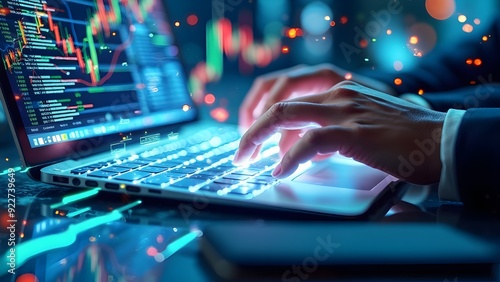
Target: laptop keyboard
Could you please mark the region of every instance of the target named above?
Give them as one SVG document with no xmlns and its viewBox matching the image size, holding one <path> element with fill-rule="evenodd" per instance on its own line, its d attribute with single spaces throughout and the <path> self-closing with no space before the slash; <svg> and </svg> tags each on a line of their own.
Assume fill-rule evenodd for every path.
<svg viewBox="0 0 500 282">
<path fill-rule="evenodd" d="M 101 162 L 74 169 L 70 173 L 77 175 L 86 175 L 90 178 L 115 180 L 126 185 L 143 183 L 161 188 L 182 189 L 192 192 L 208 192 L 220 195 L 231 195 L 248 197 L 260 194 L 278 181 L 270 175 L 279 158 L 278 153 L 269 148 L 262 153 L 263 157 L 256 162 L 244 167 L 237 167 L 232 165 L 232 160 L 239 143 L 239 135 L 232 129 L 213 128 L 200 132 L 187 139 L 177 140 L 171 143 L 153 148 L 140 154 L 121 159 L 116 159 L 106 162 Z M 120 188 L 118 184 L 107 183 L 105 188 L 116 190 Z"/>
</svg>

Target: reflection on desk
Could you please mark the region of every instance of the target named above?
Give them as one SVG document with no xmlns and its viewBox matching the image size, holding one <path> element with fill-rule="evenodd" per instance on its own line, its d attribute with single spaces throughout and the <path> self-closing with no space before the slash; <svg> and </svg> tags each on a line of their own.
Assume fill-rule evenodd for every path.
<svg viewBox="0 0 500 282">
<path fill-rule="evenodd" d="M 251 222 L 264 221 L 268 224 L 285 224 L 293 222 L 330 223 L 335 219 L 307 217 L 291 214 L 273 214 L 244 210 L 240 211 L 233 209 L 228 213 L 227 208 L 208 207 L 203 209 L 193 203 L 148 199 L 140 199 L 127 195 L 111 195 L 98 191 L 75 190 L 35 182 L 29 179 L 14 157 L 13 151 L 4 151 L 2 155 L 10 157 L 3 165 L 14 169 L 16 182 L 16 227 L 14 235 L 16 244 L 15 275 L 7 273 L 10 248 L 7 244 L 10 234 L 2 231 L 0 251 L 7 261 L 2 261 L 2 276 L 0 281 L 14 281 L 18 278 L 29 279 L 17 281 L 28 281 L 35 276 L 40 281 L 213 281 L 219 279 L 199 254 L 198 237 L 207 226 L 228 221 Z M 459 229 L 500 247 L 500 219 L 496 216 L 468 211 L 459 203 L 439 202 L 436 187 L 412 187 L 399 203 L 393 206 L 386 216 L 379 220 L 380 224 L 419 223 L 439 223 Z M 438 275 L 429 281 L 498 281 L 497 277 L 486 278 L 446 275 Z M 2 230 L 7 229 L 7 209 L 1 210 Z M 7 193 L 5 189 L 1 192 L 2 207 L 7 207 Z M 7 183 L 8 175 L 0 170 L 0 183 Z M 401 277 L 393 277 L 391 281 L 401 281 Z M 380 280 L 367 278 L 367 281 Z M 282 281 L 278 277 L 273 281 Z M 306 281 L 317 281 L 312 278 Z"/>
</svg>

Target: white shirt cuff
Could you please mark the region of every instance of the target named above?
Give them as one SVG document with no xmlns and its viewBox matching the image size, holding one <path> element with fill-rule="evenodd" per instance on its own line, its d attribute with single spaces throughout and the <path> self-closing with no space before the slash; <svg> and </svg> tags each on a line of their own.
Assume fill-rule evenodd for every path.
<svg viewBox="0 0 500 282">
<path fill-rule="evenodd" d="M 442 164 L 442 168 L 438 192 L 440 200 L 461 201 L 458 189 L 455 164 L 455 145 L 458 131 L 463 117 L 466 111 L 464 110 L 460 110 L 450 109 L 447 113 L 444 121 L 441 140 L 441 146 L 440 157 Z"/>
<path fill-rule="evenodd" d="M 429 109 L 432 109 L 431 105 L 425 99 L 419 95 L 415 94 L 407 93 L 399 96 L 399 98 L 400 98 L 407 101 Z"/>
</svg>

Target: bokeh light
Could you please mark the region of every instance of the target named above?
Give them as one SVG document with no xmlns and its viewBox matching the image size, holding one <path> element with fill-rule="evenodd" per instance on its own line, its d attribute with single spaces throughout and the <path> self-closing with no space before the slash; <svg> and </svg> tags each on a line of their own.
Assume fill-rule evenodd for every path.
<svg viewBox="0 0 500 282">
<path fill-rule="evenodd" d="M 329 6 L 324 3 L 319 1 L 316 1 L 309 4 L 302 10 L 301 17 L 301 23 L 304 30 L 308 33 L 312 35 L 321 35 L 328 31 L 330 27 L 329 21 L 325 21 L 326 17 L 332 18 L 332 12 Z"/>
<path fill-rule="evenodd" d="M 468 24 L 464 24 L 463 28 L 462 29 L 463 31 L 467 33 L 471 33 L 473 31 L 474 27 L 472 25 Z"/>
<path fill-rule="evenodd" d="M 458 21 L 461 23 L 463 23 L 467 21 L 467 17 L 464 15 L 459 15 L 458 17 Z"/>
<path fill-rule="evenodd" d="M 414 45 L 418 43 L 418 41 L 419 41 L 417 36 L 411 36 L 409 42 Z"/>
<path fill-rule="evenodd" d="M 426 9 L 430 16 L 438 20 L 445 20 L 452 16 L 455 12 L 456 6 L 455 0 L 426 0 L 425 5 Z"/>
<path fill-rule="evenodd" d="M 411 46 L 409 46 L 414 55 L 415 56 L 419 57 L 428 53 L 434 49 L 437 43 L 437 34 L 433 27 L 426 23 L 417 23 L 410 27 L 409 33 L 414 35 L 410 39 Z"/>
<path fill-rule="evenodd" d="M 475 18 L 477 19 L 474 19 L 474 24 L 479 25 L 481 22 L 479 18 Z"/>
<path fill-rule="evenodd" d="M 37 282 L 39 281 L 36 275 L 35 275 L 31 273 L 27 273 L 19 276 L 15 281 L 18 282 Z"/>
<path fill-rule="evenodd" d="M 397 78 L 394 80 L 394 84 L 398 86 L 402 85 L 402 79 L 401 78 Z"/>
<path fill-rule="evenodd" d="M 479 59 L 475 59 L 474 61 L 474 65 L 478 66 L 482 65 L 482 60 L 478 58 Z"/>
<path fill-rule="evenodd" d="M 147 255 L 153 257 L 158 254 L 158 252 L 156 248 L 152 246 L 148 248 L 147 251 Z"/>
<path fill-rule="evenodd" d="M 402 62 L 398 60 L 394 62 L 394 68 L 396 71 L 400 71 L 403 70 L 404 66 Z"/>
<path fill-rule="evenodd" d="M 225 122 L 229 118 L 229 114 L 227 110 L 225 108 L 219 107 L 217 108 L 216 108 L 211 111 L 210 112 L 210 116 L 214 119 L 219 122 Z"/>
<path fill-rule="evenodd" d="M 209 94 L 205 95 L 205 96 L 204 100 L 207 105 L 212 105 L 215 101 L 216 99 L 214 95 L 212 94 Z"/>
<path fill-rule="evenodd" d="M 187 22 L 188 24 L 193 26 L 197 24 L 199 19 L 198 18 L 196 15 L 191 15 L 187 17 Z"/>
</svg>

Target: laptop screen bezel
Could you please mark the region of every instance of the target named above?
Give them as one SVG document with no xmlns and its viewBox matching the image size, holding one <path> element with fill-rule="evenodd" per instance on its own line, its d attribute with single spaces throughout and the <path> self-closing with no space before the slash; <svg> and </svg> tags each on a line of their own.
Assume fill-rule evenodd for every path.
<svg viewBox="0 0 500 282">
<path fill-rule="evenodd" d="M 32 148 L 29 141 L 19 108 L 15 99 L 11 84 L 7 75 L 7 71 L 4 67 L 0 67 L 0 98 L 3 104 L 6 116 L 21 159 L 22 165 L 26 167 L 31 167 L 44 165 L 68 159 L 78 159 L 104 152 L 109 150 L 110 145 L 119 141 L 118 134 L 110 134 L 59 143 L 55 143 L 41 147 Z M 156 126 L 147 128 L 148 132 L 153 133 L 166 133 L 177 132 L 182 125 L 199 120 L 200 112 L 194 100 L 190 97 L 192 102 L 190 111 L 193 116 L 177 123 Z M 166 4 L 160 0 L 156 0 L 158 6 L 162 9 L 169 26 L 171 27 L 171 21 L 168 14 Z M 177 57 L 180 62 L 183 78 L 186 83 L 186 93 L 190 94 L 187 84 L 187 73 L 180 54 Z M 144 128 L 127 132 L 133 136 L 144 136 Z M 140 142 L 138 138 L 134 138 L 126 144 L 135 144 Z M 174 44 L 178 43 L 173 32 Z"/>
</svg>

